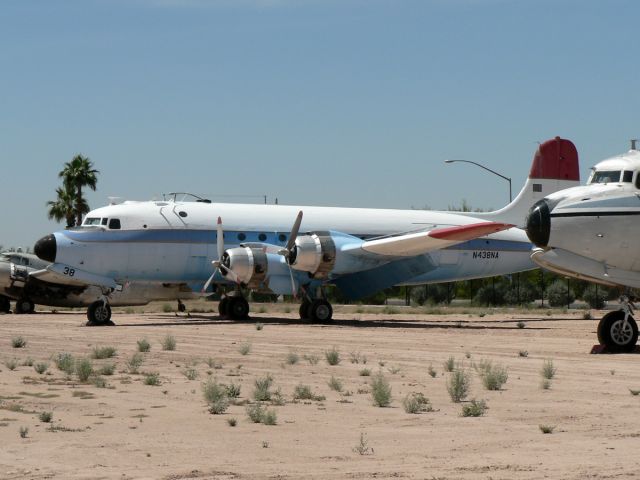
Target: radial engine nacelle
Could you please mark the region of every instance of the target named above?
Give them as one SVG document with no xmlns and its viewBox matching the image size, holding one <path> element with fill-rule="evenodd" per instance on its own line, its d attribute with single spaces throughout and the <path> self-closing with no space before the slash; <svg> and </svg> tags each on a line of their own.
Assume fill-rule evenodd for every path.
<svg viewBox="0 0 640 480">
<path fill-rule="evenodd" d="M 288 269 L 285 258 L 281 255 L 269 252 L 266 248 L 250 246 L 241 246 L 225 250 L 221 260 L 221 263 L 223 267 L 220 271 L 223 276 L 227 277 L 229 269 L 235 274 L 237 282 L 253 289 L 259 289 L 263 287 L 267 276 L 280 275 L 284 275 L 289 276 Z"/>
<path fill-rule="evenodd" d="M 293 269 L 308 272 L 313 278 L 326 278 L 334 268 L 336 260 L 336 243 L 329 232 L 315 232 L 298 236 L 295 242 L 295 246 L 289 259 L 289 263 Z"/>
</svg>

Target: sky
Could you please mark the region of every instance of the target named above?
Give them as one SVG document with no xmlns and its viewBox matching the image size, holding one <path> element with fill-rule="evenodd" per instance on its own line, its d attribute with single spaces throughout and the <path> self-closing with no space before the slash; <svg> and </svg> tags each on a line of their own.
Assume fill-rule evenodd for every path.
<svg viewBox="0 0 640 480">
<path fill-rule="evenodd" d="M 147 0 L 1 0 L 0 5 L 0 160 L 3 181 L 0 190 L 0 246 L 31 246 L 41 236 L 64 227 L 47 219 L 46 200 L 54 200 L 60 169 L 78 153 L 88 156 L 99 171 L 97 191 L 86 194 L 92 209 L 107 204 L 109 195 L 144 201 L 172 191 L 190 191 L 218 201 L 278 201 L 283 204 L 392 208 L 446 208 L 466 200 L 473 208 L 499 208 L 508 201 L 508 183 L 470 164 L 444 164 L 446 158 L 475 160 L 513 179 L 514 197 L 525 181 L 537 143 L 558 135 L 572 140 L 579 150 L 583 182 L 592 164 L 629 149 L 629 139 L 639 137 L 640 77 L 637 25 L 640 3 L 634 0 Z"/>
</svg>

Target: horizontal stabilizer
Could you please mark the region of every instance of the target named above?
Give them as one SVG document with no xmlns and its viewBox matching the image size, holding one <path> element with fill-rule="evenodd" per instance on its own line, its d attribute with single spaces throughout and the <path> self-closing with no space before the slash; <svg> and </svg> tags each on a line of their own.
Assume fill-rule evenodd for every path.
<svg viewBox="0 0 640 480">
<path fill-rule="evenodd" d="M 423 254 L 469 240 L 495 233 L 511 228 L 514 225 L 496 222 L 482 222 L 472 224 L 450 227 L 438 228 L 426 231 L 366 241 L 360 247 L 366 252 L 389 256 L 411 256 Z"/>
</svg>

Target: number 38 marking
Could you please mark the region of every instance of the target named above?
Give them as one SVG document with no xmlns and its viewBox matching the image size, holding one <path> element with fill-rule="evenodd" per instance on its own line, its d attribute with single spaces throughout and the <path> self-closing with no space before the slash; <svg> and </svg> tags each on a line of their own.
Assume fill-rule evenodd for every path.
<svg viewBox="0 0 640 480">
<path fill-rule="evenodd" d="M 67 267 L 64 267 L 63 272 L 64 275 L 73 276 L 74 276 L 75 273 L 75 269 Z"/>
</svg>

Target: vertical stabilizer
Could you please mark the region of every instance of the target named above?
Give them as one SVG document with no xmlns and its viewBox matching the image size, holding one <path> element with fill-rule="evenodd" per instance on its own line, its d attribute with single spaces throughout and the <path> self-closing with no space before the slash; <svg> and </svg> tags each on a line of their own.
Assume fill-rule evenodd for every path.
<svg viewBox="0 0 640 480">
<path fill-rule="evenodd" d="M 578 153 L 575 145 L 569 140 L 556 137 L 540 144 L 534 156 L 529 175 L 523 188 L 512 202 L 503 208 L 493 212 L 484 213 L 468 213 L 472 216 L 484 218 L 494 221 L 513 224 L 519 227 L 524 227 L 525 218 L 531 206 L 537 201 L 557 191 L 580 185 Z"/>
</svg>

